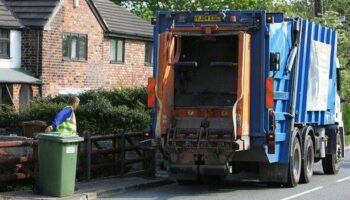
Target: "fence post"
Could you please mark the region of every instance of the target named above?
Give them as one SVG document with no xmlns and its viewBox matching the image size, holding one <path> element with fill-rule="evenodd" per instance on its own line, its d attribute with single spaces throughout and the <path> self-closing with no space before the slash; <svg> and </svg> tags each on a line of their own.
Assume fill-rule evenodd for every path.
<svg viewBox="0 0 350 200">
<path fill-rule="evenodd" d="M 120 131 L 120 130 L 118 131 L 121 136 L 118 142 L 119 150 L 119 154 L 118 158 L 119 164 L 120 175 L 121 177 L 124 176 L 125 166 L 125 135 L 124 131 Z"/>
<path fill-rule="evenodd" d="M 86 163 L 86 179 L 88 182 L 91 178 L 91 157 L 92 147 L 91 140 L 91 136 L 90 132 L 85 131 L 84 133 L 85 139 L 85 147 Z"/>
<path fill-rule="evenodd" d="M 144 171 L 145 169 L 146 176 L 151 177 L 155 177 L 156 169 L 156 162 L 155 164 L 156 160 L 155 158 L 156 156 L 156 150 L 153 148 L 149 149 L 148 148 L 145 152 L 146 154 L 147 164 L 148 165 L 144 166 Z"/>
<path fill-rule="evenodd" d="M 156 153 L 157 151 L 156 149 L 152 149 L 151 152 L 151 162 L 150 175 L 151 177 L 155 177 L 156 173 L 156 155 L 157 157 Z"/>
<path fill-rule="evenodd" d="M 114 151 L 113 154 L 113 159 L 115 171 L 115 175 L 118 175 L 118 142 L 117 144 L 118 131 L 114 133 L 114 138 L 112 140 L 112 147 Z"/>
</svg>

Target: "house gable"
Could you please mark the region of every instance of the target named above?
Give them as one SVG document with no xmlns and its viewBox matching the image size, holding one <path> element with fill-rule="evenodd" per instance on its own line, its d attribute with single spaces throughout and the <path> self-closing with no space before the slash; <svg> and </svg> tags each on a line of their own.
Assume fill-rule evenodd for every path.
<svg viewBox="0 0 350 200">
<path fill-rule="evenodd" d="M 101 26 L 106 27 L 105 34 L 106 36 L 117 37 L 140 40 L 149 41 L 153 41 L 153 27 L 150 23 L 131 13 L 131 12 L 109 0 L 87 0 L 87 1 L 91 7 L 95 14 L 101 24 Z"/>
<path fill-rule="evenodd" d="M 56 7 L 60 4 L 60 0 L 4 0 L 4 1 L 6 5 L 14 14 L 19 20 L 23 26 L 33 28 L 41 28 L 45 26 L 54 12 Z"/>
</svg>

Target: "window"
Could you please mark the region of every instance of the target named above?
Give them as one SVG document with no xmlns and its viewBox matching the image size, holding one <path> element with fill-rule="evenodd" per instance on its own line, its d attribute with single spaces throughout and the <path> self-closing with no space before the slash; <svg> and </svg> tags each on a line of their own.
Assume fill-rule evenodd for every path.
<svg viewBox="0 0 350 200">
<path fill-rule="evenodd" d="M 0 58 L 10 58 L 10 30 L 0 29 Z"/>
<path fill-rule="evenodd" d="M 65 33 L 64 32 L 63 37 L 62 52 L 64 60 L 87 60 L 87 35 L 85 34 Z"/>
<path fill-rule="evenodd" d="M 113 64 L 113 62 L 120 63 L 124 63 L 125 51 L 125 40 L 121 39 L 111 39 L 110 50 L 110 60 Z"/>
<path fill-rule="evenodd" d="M 147 42 L 146 44 L 145 42 L 145 65 L 152 65 L 153 61 L 153 44 L 151 42 Z"/>
</svg>

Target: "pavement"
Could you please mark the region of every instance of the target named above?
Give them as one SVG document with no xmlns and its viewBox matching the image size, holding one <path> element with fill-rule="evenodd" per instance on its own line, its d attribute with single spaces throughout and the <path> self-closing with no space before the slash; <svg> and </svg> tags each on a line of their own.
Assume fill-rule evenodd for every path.
<svg viewBox="0 0 350 200">
<path fill-rule="evenodd" d="M 346 152 L 346 156 L 343 161 L 341 169 L 337 175 L 327 175 L 323 174 L 321 163 L 317 163 L 314 168 L 314 175 L 309 184 L 300 184 L 294 188 L 272 187 L 254 180 L 244 180 L 240 182 L 232 181 L 228 181 L 223 185 L 179 185 L 178 183 L 174 183 L 163 186 L 119 194 L 109 195 L 105 195 L 104 199 L 127 200 L 133 199 L 144 200 L 161 200 L 165 199 L 178 200 L 208 200 L 212 199 L 217 200 L 225 199 L 230 200 L 294 200 L 350 200 L 350 150 L 348 146 Z"/>
<path fill-rule="evenodd" d="M 147 178 L 149 179 L 138 177 L 129 177 L 127 178 L 110 178 L 98 179 L 87 182 L 78 183 L 78 187 L 79 189 L 73 196 L 61 198 L 58 198 L 41 195 L 36 195 L 31 192 L 33 191 L 21 191 L 4 193 L 0 193 L 0 200 L 10 200 L 14 199 L 23 200 L 95 200 L 103 197 L 107 195 L 117 194 L 134 190 L 158 186 L 166 184 L 171 183 L 167 178 L 160 177 L 152 178 Z"/>
</svg>

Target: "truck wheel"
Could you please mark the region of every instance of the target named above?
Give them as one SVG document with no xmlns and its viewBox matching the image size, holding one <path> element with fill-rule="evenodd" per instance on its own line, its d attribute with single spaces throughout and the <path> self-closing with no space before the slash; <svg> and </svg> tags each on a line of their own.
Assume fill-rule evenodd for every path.
<svg viewBox="0 0 350 200">
<path fill-rule="evenodd" d="M 297 137 L 296 136 L 293 140 L 292 149 L 291 147 L 292 153 L 292 154 L 290 157 L 289 164 L 288 177 L 288 181 L 286 185 L 288 187 L 295 187 L 299 182 L 301 174 L 301 161 L 302 163 L 301 155 L 301 148 L 300 143 Z"/>
<path fill-rule="evenodd" d="M 323 170 L 325 174 L 336 174 L 339 172 L 342 155 L 342 145 L 341 138 L 339 133 L 337 133 L 336 138 L 336 153 L 334 154 L 326 154 L 326 157 L 322 159 L 322 164 Z"/>
<path fill-rule="evenodd" d="M 314 145 L 312 139 L 310 135 L 307 135 L 304 144 L 304 149 L 302 165 L 302 170 L 301 177 L 300 181 L 303 183 L 309 183 L 311 178 L 313 174 L 314 156 Z"/>
</svg>

